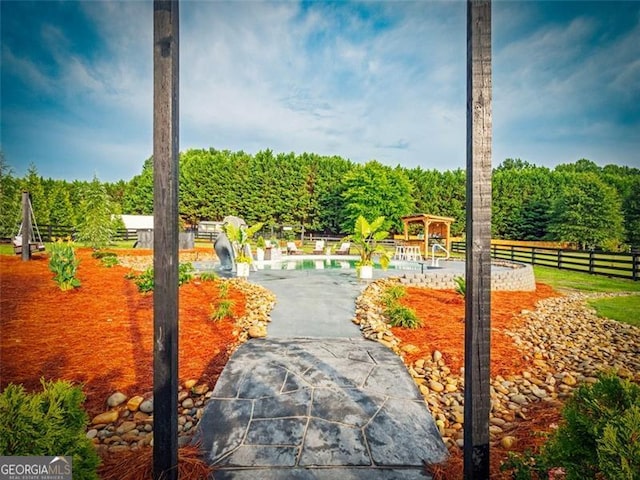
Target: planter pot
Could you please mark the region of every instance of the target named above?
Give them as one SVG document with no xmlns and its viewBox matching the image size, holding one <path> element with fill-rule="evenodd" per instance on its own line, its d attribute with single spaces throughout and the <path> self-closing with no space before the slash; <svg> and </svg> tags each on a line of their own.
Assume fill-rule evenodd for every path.
<svg viewBox="0 0 640 480">
<path fill-rule="evenodd" d="M 261 248 L 257 248 L 256 251 L 256 260 L 259 262 L 263 262 L 265 259 L 265 250 Z"/>
<path fill-rule="evenodd" d="M 243 277 L 245 278 L 249 276 L 250 268 L 250 263 L 246 263 L 242 262 L 244 263 L 237 263 L 236 266 L 236 276 L 239 277 Z"/>
<path fill-rule="evenodd" d="M 373 266 L 369 265 L 367 265 L 359 267 L 359 278 L 362 279 L 372 279 L 373 275 Z"/>
</svg>

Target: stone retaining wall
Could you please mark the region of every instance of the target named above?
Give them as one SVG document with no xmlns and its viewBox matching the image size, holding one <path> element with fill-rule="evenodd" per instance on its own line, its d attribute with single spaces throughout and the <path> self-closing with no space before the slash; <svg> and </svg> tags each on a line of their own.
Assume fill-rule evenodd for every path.
<svg viewBox="0 0 640 480">
<path fill-rule="evenodd" d="M 536 290 L 534 273 L 531 265 L 514 262 L 502 261 L 493 261 L 492 265 L 504 267 L 508 267 L 508 270 L 496 270 L 492 271 L 491 290 L 512 291 L 532 291 Z M 425 273 L 406 273 L 400 276 L 401 283 L 412 286 L 417 286 L 435 289 L 456 289 L 456 284 L 454 279 L 459 276 L 464 276 L 457 272 L 451 272 L 434 270 L 430 270 Z"/>
</svg>

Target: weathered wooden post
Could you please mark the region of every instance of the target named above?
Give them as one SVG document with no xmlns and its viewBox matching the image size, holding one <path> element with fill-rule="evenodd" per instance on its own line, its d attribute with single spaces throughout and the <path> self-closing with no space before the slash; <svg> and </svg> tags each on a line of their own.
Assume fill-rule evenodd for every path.
<svg viewBox="0 0 640 480">
<path fill-rule="evenodd" d="M 464 427 L 464 479 L 489 479 L 490 351 L 491 259 L 490 255 L 491 207 L 492 114 L 491 110 L 492 88 L 491 23 L 491 0 L 467 0 L 467 165 L 466 266 L 465 362 Z"/>
<path fill-rule="evenodd" d="M 22 244 L 21 257 L 22 261 L 29 261 L 31 257 L 31 253 L 30 240 L 32 236 L 31 213 L 31 205 L 29 192 L 23 190 L 22 195 L 22 227 L 21 231 L 22 239 Z"/>
<path fill-rule="evenodd" d="M 154 170 L 154 391 L 154 432 L 153 465 L 155 479 L 174 480 L 178 479 L 178 413 L 177 408 L 178 380 L 178 197 L 179 101 L 179 9 L 177 0 L 162 1 L 154 0 L 154 127 L 153 146 Z"/>
</svg>

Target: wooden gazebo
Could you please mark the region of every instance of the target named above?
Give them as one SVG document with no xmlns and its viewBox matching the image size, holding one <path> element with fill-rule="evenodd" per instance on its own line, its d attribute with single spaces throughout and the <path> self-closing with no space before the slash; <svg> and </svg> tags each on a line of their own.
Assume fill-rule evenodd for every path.
<svg viewBox="0 0 640 480">
<path fill-rule="evenodd" d="M 455 220 L 455 218 L 432 215 L 422 213 L 402 217 L 401 219 L 404 225 L 404 240 L 406 244 L 415 244 L 420 247 L 421 253 L 426 257 L 429 253 L 429 249 L 430 241 L 436 240 L 444 246 L 448 250 L 450 250 L 450 226 Z M 417 240 L 410 240 L 409 231 L 409 225 L 418 223 L 423 225 L 423 238 Z"/>
</svg>

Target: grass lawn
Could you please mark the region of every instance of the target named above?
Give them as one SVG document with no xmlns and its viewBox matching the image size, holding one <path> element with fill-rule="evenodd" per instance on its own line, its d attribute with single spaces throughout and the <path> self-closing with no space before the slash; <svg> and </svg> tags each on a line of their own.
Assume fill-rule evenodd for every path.
<svg viewBox="0 0 640 480">
<path fill-rule="evenodd" d="M 631 280 L 612 278 L 604 276 L 558 269 L 549 267 L 534 266 L 534 270 L 536 281 L 548 284 L 559 290 L 569 290 L 589 292 L 616 292 L 621 291 L 640 292 L 640 282 Z"/>
<path fill-rule="evenodd" d="M 619 297 L 594 300 L 589 301 L 589 305 L 595 308 L 599 316 L 608 318 L 640 327 L 640 295 L 635 295 L 631 296 Z"/>
</svg>

